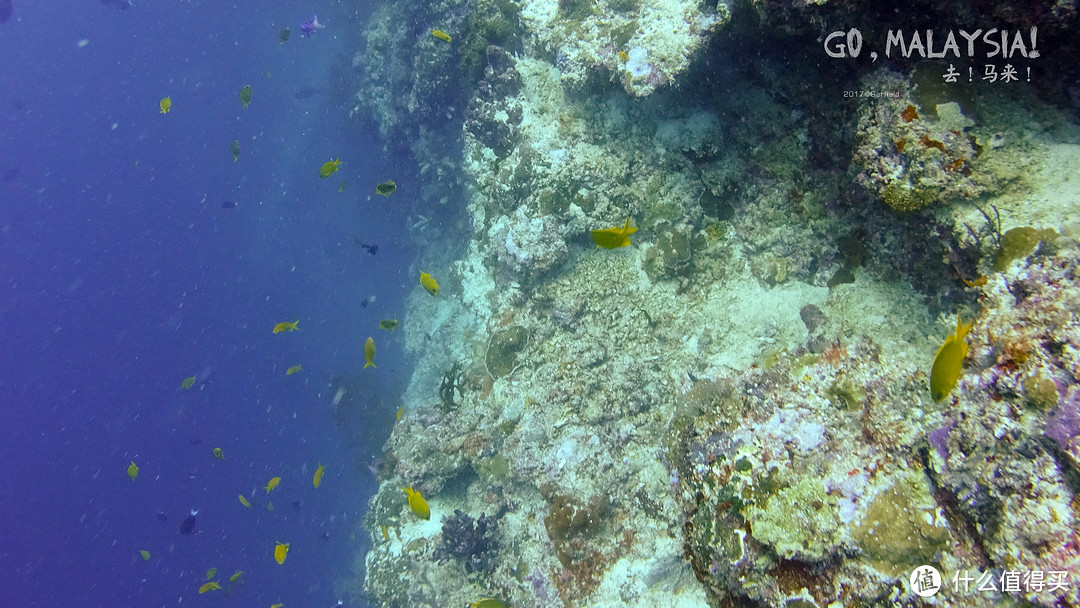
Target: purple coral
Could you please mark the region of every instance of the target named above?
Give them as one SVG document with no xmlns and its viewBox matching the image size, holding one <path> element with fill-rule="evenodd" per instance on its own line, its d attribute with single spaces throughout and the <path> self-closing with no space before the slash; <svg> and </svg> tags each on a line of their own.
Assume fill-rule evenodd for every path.
<svg viewBox="0 0 1080 608">
<path fill-rule="evenodd" d="M 1080 396 L 1076 386 L 1072 386 L 1069 391 L 1067 397 L 1049 413 L 1044 430 L 1044 434 L 1054 440 L 1063 448 L 1068 450 L 1080 434 Z"/>
<path fill-rule="evenodd" d="M 460 510 L 455 510 L 453 516 L 443 516 L 442 545 L 435 550 L 436 559 L 458 558 L 463 561 L 467 572 L 482 572 L 490 575 L 495 570 L 498 545 L 494 537 L 495 531 L 495 520 L 483 513 L 476 520 Z"/>
</svg>

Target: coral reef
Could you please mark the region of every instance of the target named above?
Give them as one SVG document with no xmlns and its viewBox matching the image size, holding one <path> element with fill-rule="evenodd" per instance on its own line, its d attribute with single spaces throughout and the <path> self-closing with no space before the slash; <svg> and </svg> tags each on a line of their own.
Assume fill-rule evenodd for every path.
<svg viewBox="0 0 1080 608">
<path fill-rule="evenodd" d="M 919 606 L 906 578 L 920 564 L 934 564 L 944 573 L 1062 572 L 1077 582 L 1080 541 L 1076 536 L 1080 466 L 1080 389 L 1076 228 L 1080 188 L 1062 167 L 1075 166 L 1080 131 L 1054 108 L 1022 92 L 941 88 L 921 66 L 849 67 L 808 63 L 817 45 L 746 25 L 714 36 L 730 19 L 726 5 L 640 0 L 482 0 L 415 6 L 407 26 L 378 13 L 371 26 L 360 105 L 388 137 L 406 138 L 422 168 L 424 201 L 466 210 L 469 227 L 456 232 L 437 219 L 410 224 L 427 270 L 435 259 L 443 293 L 409 295 L 401 333 L 415 366 L 403 399 L 404 412 L 385 446 L 386 467 L 364 523 L 374 544 L 365 557 L 368 598 L 386 606 L 467 605 L 491 596 L 517 607 Z M 959 316 L 974 323 L 962 377 L 950 395 L 934 402 L 927 377 L 934 353 Z M 1003 589 L 977 596 L 945 585 L 937 605 L 1079 606 L 1075 588 Z M 843 11 L 838 3 L 768 3 L 746 7 L 790 31 L 814 31 Z M 627 248 L 597 250 L 588 233 L 629 219 L 638 229 Z M 400 489 L 422 490 L 435 517 L 427 522 L 411 517 Z M 828 95 L 839 79 L 861 89 L 899 93 L 851 100 Z M 432 23 L 451 33 L 457 46 L 429 46 Z M 853 24 L 872 21 L 870 9 L 852 15 Z"/>
</svg>

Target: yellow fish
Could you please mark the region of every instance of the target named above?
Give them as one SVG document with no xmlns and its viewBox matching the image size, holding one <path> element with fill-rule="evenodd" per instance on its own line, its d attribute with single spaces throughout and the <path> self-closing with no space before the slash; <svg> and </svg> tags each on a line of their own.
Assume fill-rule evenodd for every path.
<svg viewBox="0 0 1080 608">
<path fill-rule="evenodd" d="M 470 608 L 510 608 L 506 604 L 499 600 L 492 598 L 483 598 L 476 602 L 469 604 Z"/>
<path fill-rule="evenodd" d="M 303 370 L 301 365 L 294 365 L 296 366 L 289 367 L 286 371 L 286 375 L 291 375 Z"/>
<path fill-rule="evenodd" d="M 145 561 L 149 561 L 151 557 L 151 556 L 150 552 L 144 549 L 140 551 L 140 554 L 144 560 Z"/>
<path fill-rule="evenodd" d="M 135 480 L 139 471 L 139 467 L 132 460 L 127 470 L 127 474 L 131 480 Z"/>
<path fill-rule="evenodd" d="M 276 604 L 272 604 L 270 608 L 281 608 L 285 605 L 282 603 L 274 603 Z"/>
<path fill-rule="evenodd" d="M 314 474 L 312 481 L 314 487 L 317 488 L 321 485 L 321 482 L 324 474 L 325 468 L 320 462 Z"/>
<path fill-rule="evenodd" d="M 404 413 L 404 409 L 403 407 L 399 407 L 396 412 L 395 416 L 395 420 L 400 421 Z"/>
<path fill-rule="evenodd" d="M 223 451 L 220 447 L 215 447 L 212 451 L 213 456 L 218 459 L 224 461 L 225 457 Z"/>
<path fill-rule="evenodd" d="M 210 580 L 214 578 L 216 576 L 217 572 L 217 571 L 216 567 L 212 567 L 207 570 L 206 575 L 206 580 Z"/>
<path fill-rule="evenodd" d="M 172 103 L 171 97 L 167 96 L 160 100 L 159 105 L 161 115 L 162 114 L 166 114 L 170 111 Z"/>
<path fill-rule="evenodd" d="M 371 367 L 376 367 L 373 361 L 375 350 L 375 345 L 372 337 L 368 337 L 365 343 L 364 351 L 365 361 L 364 368 Z"/>
<path fill-rule="evenodd" d="M 241 152 L 241 148 L 240 144 L 238 140 L 234 140 L 230 148 L 232 154 L 235 162 L 237 161 L 239 156 Z"/>
<path fill-rule="evenodd" d="M 617 227 L 599 230 L 592 230 L 591 235 L 598 248 L 614 249 L 631 245 L 629 236 L 638 230 L 630 226 L 628 216 L 623 227 Z"/>
<path fill-rule="evenodd" d="M 204 584 L 199 588 L 199 595 L 210 591 L 220 590 L 223 588 L 216 582 L 212 581 Z"/>
<path fill-rule="evenodd" d="M 185 378 L 182 382 L 181 387 L 182 390 L 190 389 L 195 383 L 198 377 L 194 376 Z"/>
<path fill-rule="evenodd" d="M 251 101 L 252 97 L 252 90 L 250 85 L 245 85 L 241 90 L 239 94 L 240 99 L 242 103 L 242 107 L 248 107 Z"/>
<path fill-rule="evenodd" d="M 241 504 L 247 508 L 251 508 L 251 503 L 242 495 L 238 495 L 238 498 Z"/>
<path fill-rule="evenodd" d="M 284 322 L 278 323 L 274 326 L 273 330 L 273 334 L 276 334 L 284 332 L 289 332 L 298 330 L 298 324 L 299 320 L 292 322 Z"/>
<path fill-rule="evenodd" d="M 241 570 L 237 570 L 234 574 L 230 576 L 229 581 L 231 582 L 235 582 L 245 573 Z"/>
<path fill-rule="evenodd" d="M 274 557 L 276 561 L 279 565 L 283 564 L 286 558 L 290 545 L 289 543 L 282 543 L 278 542 L 275 547 L 274 552 Z"/>
<path fill-rule="evenodd" d="M 281 480 L 281 476 L 275 476 L 269 480 L 264 489 L 267 493 L 276 488 L 279 484 Z"/>
<path fill-rule="evenodd" d="M 394 331 L 398 325 L 398 321 L 395 319 L 389 319 L 380 321 L 379 326 L 380 329 L 391 331 Z"/>
<path fill-rule="evenodd" d="M 956 332 L 946 338 L 935 355 L 930 376 L 930 381 L 932 396 L 937 401 L 942 399 L 951 392 L 961 375 L 962 371 L 962 363 L 968 353 L 968 346 L 965 339 L 973 324 L 963 324 L 958 313 Z"/>
<path fill-rule="evenodd" d="M 452 40 L 451 36 L 445 32 L 439 29 L 432 29 L 432 35 L 436 38 L 449 44 Z"/>
<path fill-rule="evenodd" d="M 335 159 L 325 163 L 321 166 L 320 173 L 320 177 L 325 179 L 334 173 L 337 172 L 339 167 L 342 163 L 339 159 Z"/>
<path fill-rule="evenodd" d="M 430 509 L 427 503 L 419 491 L 415 491 L 411 486 L 408 488 L 400 488 L 406 493 L 408 505 L 413 514 L 422 519 L 426 520 L 430 520 Z"/>
<path fill-rule="evenodd" d="M 419 279 L 421 286 L 433 296 L 437 296 L 439 292 L 439 287 L 438 282 L 427 273 L 420 270 L 420 279 Z"/>
</svg>

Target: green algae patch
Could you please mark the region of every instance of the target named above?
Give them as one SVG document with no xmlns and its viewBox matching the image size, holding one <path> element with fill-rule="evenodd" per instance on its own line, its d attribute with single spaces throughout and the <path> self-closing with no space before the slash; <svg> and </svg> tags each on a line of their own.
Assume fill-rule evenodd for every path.
<svg viewBox="0 0 1080 608">
<path fill-rule="evenodd" d="M 488 373 L 495 379 L 507 376 L 518 367 L 518 355 L 528 345 L 528 333 L 525 328 L 515 325 L 495 332 L 490 338 L 485 358 L 485 362 Z"/>
<path fill-rule="evenodd" d="M 939 199 L 941 193 L 937 189 L 913 187 L 906 183 L 891 183 L 882 190 L 882 198 L 890 208 L 899 213 L 911 213 L 922 209 Z"/>
<path fill-rule="evenodd" d="M 1005 270 L 1016 259 L 1026 257 L 1034 252 L 1041 241 L 1052 241 L 1060 235 L 1053 229 L 1038 230 L 1030 226 L 1012 228 L 1004 233 L 1001 238 L 1001 246 L 993 265 L 993 270 L 999 272 Z"/>
<path fill-rule="evenodd" d="M 1028 404 L 1041 411 L 1048 411 L 1058 404 L 1060 396 L 1056 383 L 1051 379 L 1037 374 L 1036 376 L 1025 380 L 1023 387 L 1025 399 Z"/>
<path fill-rule="evenodd" d="M 770 545 L 780 557 L 788 559 L 796 558 L 817 561 L 826 559 L 837 545 L 836 536 L 840 523 L 833 505 L 820 478 L 802 478 L 797 484 L 777 490 L 768 500 L 767 505 L 750 507 L 747 512 L 754 538 Z"/>
<path fill-rule="evenodd" d="M 897 577 L 906 577 L 916 566 L 933 562 L 937 553 L 947 548 L 950 535 L 943 518 L 938 515 L 936 505 L 928 490 L 926 481 L 919 471 L 907 471 L 890 487 L 878 493 L 868 508 L 864 519 L 852 528 L 852 537 L 861 549 L 865 560 L 873 567 L 884 574 Z"/>
</svg>

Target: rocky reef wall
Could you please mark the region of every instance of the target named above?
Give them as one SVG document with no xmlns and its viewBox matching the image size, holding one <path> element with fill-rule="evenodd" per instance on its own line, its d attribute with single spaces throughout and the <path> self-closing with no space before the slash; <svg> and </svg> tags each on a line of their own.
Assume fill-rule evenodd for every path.
<svg viewBox="0 0 1080 608">
<path fill-rule="evenodd" d="M 1080 166 L 1080 130 L 1053 96 L 1030 87 L 936 90 L 920 65 L 823 65 L 820 46 L 797 35 L 815 18 L 810 8 L 758 2 L 749 10 L 693 3 L 529 1 L 417 4 L 404 20 L 388 5 L 368 29 L 368 48 L 357 62 L 367 76 L 356 107 L 390 138 L 406 141 L 426 171 L 422 204 L 466 209 L 472 226 L 465 256 L 452 259 L 447 242 L 416 226 L 417 241 L 427 244 L 421 266 L 441 282 L 438 296 L 416 289 L 400 330 L 417 363 L 400 418 L 386 446 L 387 466 L 364 524 L 375 544 L 365 557 L 365 595 L 384 606 L 452 606 L 495 597 L 509 606 L 920 606 L 906 577 L 922 563 L 951 573 L 1065 572 L 1071 586 L 1017 587 L 981 595 L 942 590 L 941 605 L 1079 605 L 1077 493 L 1080 488 L 1080 329 L 1077 275 L 1080 184 L 1066 168 Z M 938 402 L 930 395 L 930 367 L 958 318 L 971 323 L 955 386 Z M 622 226 L 627 217 L 636 229 L 628 248 L 598 249 L 589 231 Z M 432 517 L 420 520 L 405 503 L 407 486 L 426 496 Z M 889 91 L 887 96 L 847 97 L 851 89 Z M 450 44 L 430 35 L 432 27 L 449 32 Z"/>
</svg>

